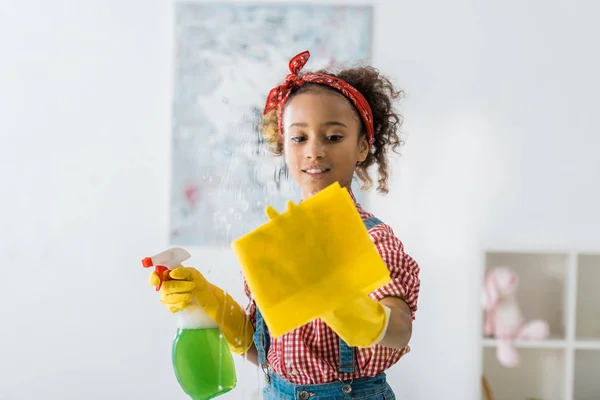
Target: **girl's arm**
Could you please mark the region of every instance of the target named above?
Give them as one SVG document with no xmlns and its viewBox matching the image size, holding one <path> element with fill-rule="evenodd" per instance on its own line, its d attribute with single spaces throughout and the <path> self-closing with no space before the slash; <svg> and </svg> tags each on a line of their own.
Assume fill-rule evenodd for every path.
<svg viewBox="0 0 600 400">
<path fill-rule="evenodd" d="M 249 304 L 247 308 L 246 324 L 247 324 L 253 327 L 253 332 L 256 328 L 256 316 L 257 310 L 256 305 L 253 299 L 245 278 L 242 274 L 242 276 L 244 287 L 244 292 L 249 300 Z M 258 360 L 258 355 L 255 343 L 253 340 L 249 349 L 243 355 L 248 361 L 255 365 L 260 366 Z"/>
<path fill-rule="evenodd" d="M 254 343 L 252 345 L 244 355 L 245 358 L 250 362 L 255 365 L 259 366 L 258 361 L 258 356 L 256 347 Z"/>
<path fill-rule="evenodd" d="M 402 349 L 407 346 L 411 338 L 412 332 L 412 322 L 411 311 L 408 305 L 400 297 L 385 297 L 379 302 L 391 309 L 387 330 L 380 344 L 386 347 L 397 349 Z"/>
<path fill-rule="evenodd" d="M 420 288 L 420 268 L 417 262 L 405 252 L 402 242 L 398 239 L 389 226 L 382 224 L 372 228 L 369 232 L 381 256 L 390 271 L 392 282 L 370 294 L 372 298 L 388 308 L 390 312 L 387 330 L 380 344 L 390 348 L 403 349 L 408 345 L 412 335 L 412 322 L 415 318 Z"/>
</svg>

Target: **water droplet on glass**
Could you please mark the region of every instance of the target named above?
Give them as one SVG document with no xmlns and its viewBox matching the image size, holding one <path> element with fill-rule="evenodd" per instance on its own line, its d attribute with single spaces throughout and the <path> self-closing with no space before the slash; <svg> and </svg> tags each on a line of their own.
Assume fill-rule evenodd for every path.
<svg viewBox="0 0 600 400">
<path fill-rule="evenodd" d="M 241 205 L 242 212 L 243 211 L 247 211 L 249 208 L 249 203 L 247 201 L 243 201 Z"/>
<path fill-rule="evenodd" d="M 223 390 L 223 386 L 222 385 L 218 385 L 218 390 Z"/>
</svg>

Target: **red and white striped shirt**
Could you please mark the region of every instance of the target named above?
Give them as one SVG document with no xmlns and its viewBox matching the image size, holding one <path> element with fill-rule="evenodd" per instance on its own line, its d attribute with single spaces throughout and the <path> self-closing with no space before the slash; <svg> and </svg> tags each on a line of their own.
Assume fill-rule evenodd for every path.
<svg viewBox="0 0 600 400">
<path fill-rule="evenodd" d="M 339 379 L 346 380 L 375 375 L 388 369 L 410 350 L 409 346 L 399 350 L 377 345 L 367 348 L 356 348 L 355 373 L 338 373 L 339 359 L 339 336 L 320 319 L 316 319 L 276 339 L 271 336 L 271 341 L 267 361 L 271 370 L 291 382 L 297 384 L 316 384 L 332 382 Z M 370 294 L 371 298 L 378 301 L 388 296 L 401 297 L 408 304 L 414 321 L 420 286 L 419 274 L 420 269 L 416 261 L 405 253 L 403 245 L 388 225 L 379 224 L 368 231 L 382 258 L 390 270 L 392 282 Z M 256 305 L 244 279 L 245 292 L 250 301 L 247 311 L 255 329 L 256 327 Z M 356 207 L 362 219 L 365 220 L 374 215 L 365 211 L 356 201 L 354 195 L 350 193 L 355 202 Z"/>
</svg>

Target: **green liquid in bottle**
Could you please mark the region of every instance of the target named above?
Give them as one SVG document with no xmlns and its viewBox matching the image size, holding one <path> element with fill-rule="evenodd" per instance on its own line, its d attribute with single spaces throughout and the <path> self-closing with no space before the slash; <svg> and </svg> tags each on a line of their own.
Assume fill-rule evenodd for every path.
<svg viewBox="0 0 600 400">
<path fill-rule="evenodd" d="M 236 374 L 234 361 L 226 340 L 220 336 L 222 332 L 217 328 L 209 328 L 205 329 L 179 329 L 173 341 L 172 353 L 174 370 L 178 381 L 183 390 L 194 400 L 204 400 L 211 399 L 232 390 L 236 384 Z"/>
</svg>

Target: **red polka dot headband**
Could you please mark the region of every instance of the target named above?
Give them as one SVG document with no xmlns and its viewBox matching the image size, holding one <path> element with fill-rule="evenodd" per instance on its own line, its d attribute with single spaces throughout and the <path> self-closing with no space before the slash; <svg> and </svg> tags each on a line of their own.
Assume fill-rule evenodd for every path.
<svg viewBox="0 0 600 400">
<path fill-rule="evenodd" d="M 328 75 L 320 74 L 307 74 L 301 77 L 297 73 L 302 69 L 307 62 L 310 56 L 309 51 L 305 51 L 292 58 L 289 62 L 289 68 L 290 72 L 283 83 L 274 88 L 269 92 L 264 110 L 264 114 L 276 109 L 278 110 L 278 121 L 280 134 L 283 134 L 282 118 L 283 105 L 294 90 L 309 82 L 325 85 L 333 88 L 339 91 L 352 102 L 357 109 L 367 129 L 367 138 L 369 146 L 373 145 L 374 131 L 372 111 L 367 101 L 361 93 L 352 86 L 339 78 Z"/>
</svg>

